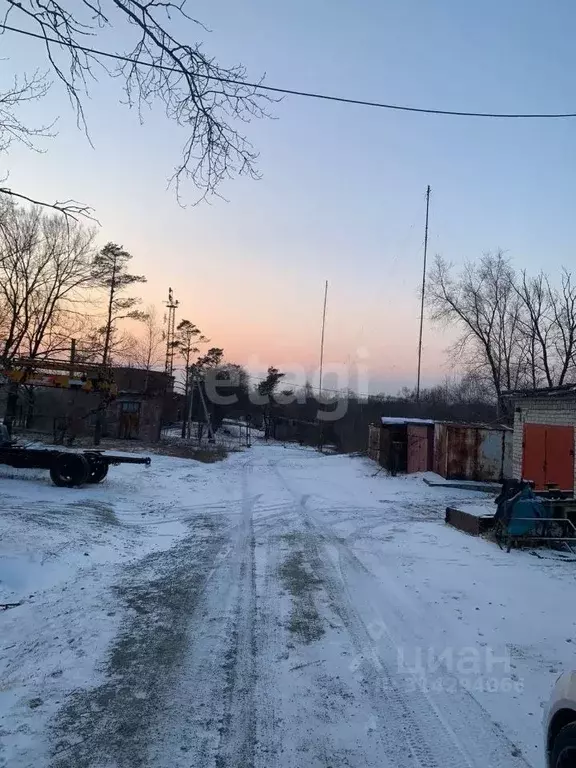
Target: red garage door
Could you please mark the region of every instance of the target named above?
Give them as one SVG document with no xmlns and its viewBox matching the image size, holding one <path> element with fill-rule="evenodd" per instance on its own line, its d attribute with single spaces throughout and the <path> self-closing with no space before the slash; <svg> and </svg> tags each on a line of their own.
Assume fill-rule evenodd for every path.
<svg viewBox="0 0 576 768">
<path fill-rule="evenodd" d="M 525 479 L 534 481 L 537 490 L 544 489 L 547 483 L 555 483 L 563 490 L 573 491 L 574 485 L 574 428 L 569 426 L 557 426 L 530 424 L 525 424 L 523 439 L 523 458 L 522 475 Z"/>
</svg>

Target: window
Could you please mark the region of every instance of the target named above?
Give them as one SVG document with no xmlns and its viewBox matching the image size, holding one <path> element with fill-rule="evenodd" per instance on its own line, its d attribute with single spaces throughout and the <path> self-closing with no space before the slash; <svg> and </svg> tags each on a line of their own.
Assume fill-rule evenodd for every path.
<svg viewBox="0 0 576 768">
<path fill-rule="evenodd" d="M 122 413 L 138 413 L 140 409 L 140 403 L 136 401 L 120 401 L 120 409 Z"/>
</svg>

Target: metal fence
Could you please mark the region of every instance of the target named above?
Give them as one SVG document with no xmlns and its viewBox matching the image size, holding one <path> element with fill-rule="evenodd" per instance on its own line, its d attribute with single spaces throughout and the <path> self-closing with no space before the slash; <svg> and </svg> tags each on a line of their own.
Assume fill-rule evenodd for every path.
<svg viewBox="0 0 576 768">
<path fill-rule="evenodd" d="M 161 441 L 201 448 L 219 447 L 229 451 L 234 450 L 240 450 L 251 446 L 253 437 L 253 430 L 248 422 L 225 420 L 215 432 L 210 431 L 205 422 L 191 422 L 186 425 L 183 438 L 183 422 L 177 422 L 163 425 L 161 429 Z"/>
</svg>

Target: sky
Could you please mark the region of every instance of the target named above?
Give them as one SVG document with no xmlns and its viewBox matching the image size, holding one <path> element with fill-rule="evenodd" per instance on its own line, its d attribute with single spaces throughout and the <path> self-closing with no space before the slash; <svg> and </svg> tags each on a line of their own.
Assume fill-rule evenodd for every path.
<svg viewBox="0 0 576 768">
<path fill-rule="evenodd" d="M 29 121 L 57 122 L 57 137 L 42 142 L 43 155 L 15 146 L 0 161 L 12 187 L 39 199 L 78 199 L 93 206 L 101 226 L 98 240 L 119 242 L 134 255 L 133 270 L 148 276 L 142 299 L 161 308 L 170 285 L 180 303 L 178 318 L 193 320 L 230 361 L 246 364 L 255 375 L 274 364 L 299 382 L 318 367 L 324 283 L 329 282 L 325 342 L 325 385 L 394 393 L 401 386 L 415 385 L 426 185 L 431 185 L 429 258 L 438 253 L 457 265 L 502 248 L 519 268 L 555 274 L 573 262 L 573 221 L 575 212 L 576 120 L 511 121 L 410 114 L 289 97 L 271 107 L 274 118 L 242 126 L 260 153 L 261 180 L 239 179 L 222 186 L 224 198 L 182 208 L 166 185 L 186 135 L 154 108 L 143 122 L 123 104 L 120 83 L 102 75 L 84 102 L 92 146 L 78 126 L 64 90 L 56 82 L 46 98 L 22 112 Z M 225 66 L 243 62 L 251 79 L 264 78 L 270 85 L 390 103 L 455 110 L 522 112 L 576 111 L 576 6 L 570 0 L 463 3 L 459 0 L 331 0 L 295 0 L 288 4 L 197 0 L 189 8 L 210 30 L 178 21 L 178 35 L 185 41 L 198 41 Z M 46 67 L 40 43 L 8 32 L 0 40 L 0 88 L 17 72 Z M 459 366 L 446 352 L 454 332 L 425 322 L 422 384 L 434 384 Z M 101 46 L 119 51 L 130 39 L 124 32 L 100 38 Z M 192 204 L 198 195 L 192 187 L 183 188 L 183 202 Z"/>
</svg>

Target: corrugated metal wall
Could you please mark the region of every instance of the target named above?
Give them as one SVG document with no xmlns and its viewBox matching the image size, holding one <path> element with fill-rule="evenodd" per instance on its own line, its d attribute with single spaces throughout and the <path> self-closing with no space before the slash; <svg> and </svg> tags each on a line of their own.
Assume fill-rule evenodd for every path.
<svg viewBox="0 0 576 768">
<path fill-rule="evenodd" d="M 479 426 L 450 424 L 435 424 L 435 442 L 434 471 L 448 479 L 492 481 L 500 482 L 504 477 L 510 477 L 512 433 L 505 429 L 491 429 Z"/>
<path fill-rule="evenodd" d="M 390 467 L 392 446 L 396 451 L 395 459 L 398 471 L 419 472 L 431 470 L 448 479 L 476 480 L 497 482 L 512 476 L 512 459 L 513 435 L 512 430 L 460 424 L 436 423 L 433 427 L 410 424 L 403 426 L 383 425 L 370 425 L 368 455 L 382 466 Z"/>
<path fill-rule="evenodd" d="M 456 427 L 449 425 L 447 429 L 447 477 L 451 479 L 477 479 L 475 469 L 477 461 L 477 445 L 478 435 L 476 429 L 462 426 Z"/>
<path fill-rule="evenodd" d="M 371 424 L 369 427 L 368 450 L 368 457 L 380 464 L 381 462 L 381 433 L 382 431 L 380 425 Z"/>
<path fill-rule="evenodd" d="M 428 471 L 432 468 L 430 456 L 431 454 L 430 447 L 433 440 L 433 428 L 428 426 L 422 426 L 409 424 L 407 428 L 407 472 L 411 473 Z"/>
<path fill-rule="evenodd" d="M 447 425 L 442 423 L 436 423 L 434 427 L 434 456 L 433 471 L 442 476 L 443 477 L 447 477 L 447 461 L 448 451 L 447 447 L 448 439 L 448 434 Z"/>
<path fill-rule="evenodd" d="M 479 446 L 477 454 L 477 467 L 478 479 L 493 480 L 498 481 L 503 479 L 503 470 L 505 451 L 505 431 L 480 429 L 478 431 Z"/>
</svg>

